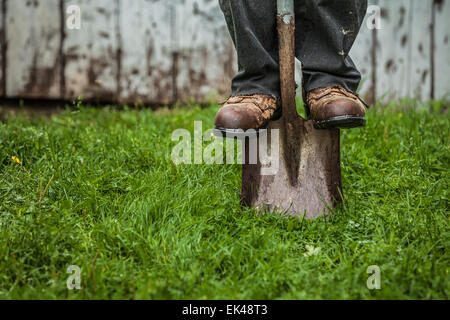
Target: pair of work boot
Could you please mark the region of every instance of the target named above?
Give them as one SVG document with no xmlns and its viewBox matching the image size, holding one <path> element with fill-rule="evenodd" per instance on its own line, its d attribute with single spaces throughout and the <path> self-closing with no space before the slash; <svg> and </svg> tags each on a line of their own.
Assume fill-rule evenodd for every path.
<svg viewBox="0 0 450 320">
<path fill-rule="evenodd" d="M 294 0 L 295 20 L 295 57 L 302 63 L 302 87 L 304 91 L 303 97 L 307 114 L 314 122 L 315 127 L 320 129 L 333 128 L 350 128 L 365 125 L 365 104 L 355 94 L 361 79 L 361 75 L 349 55 L 360 29 L 367 11 L 367 0 Z M 270 120 L 274 120 L 281 114 L 279 97 L 280 93 L 279 53 L 276 14 L 277 10 L 277 0 L 218 0 L 232 40 L 235 46 L 238 60 L 238 72 L 232 81 L 230 97 L 219 111 L 215 120 L 215 129 L 224 132 L 251 129 L 260 129 L 266 127 Z"/>
<path fill-rule="evenodd" d="M 312 118 L 315 129 L 342 128 L 351 128 L 364 126 L 366 121 L 365 116 L 365 105 L 356 94 L 351 93 L 342 87 L 335 87 L 318 88 L 304 94 L 306 112 L 309 118 Z M 216 115 L 215 124 L 215 130 L 224 133 L 234 133 L 238 130 L 259 129 L 265 128 L 271 120 L 275 120 L 279 118 L 281 114 L 281 108 L 279 100 L 270 95 L 262 94 L 255 94 L 253 95 L 232 96 L 228 99 Z"/>
</svg>

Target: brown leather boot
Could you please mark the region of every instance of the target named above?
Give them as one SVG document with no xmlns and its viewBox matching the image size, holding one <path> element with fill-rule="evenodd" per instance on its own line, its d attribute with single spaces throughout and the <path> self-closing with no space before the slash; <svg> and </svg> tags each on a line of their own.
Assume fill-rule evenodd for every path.
<svg viewBox="0 0 450 320">
<path fill-rule="evenodd" d="M 307 93 L 305 98 L 305 91 L 304 94 L 304 100 L 306 104 L 306 110 L 309 117 L 313 120 L 314 126 L 316 129 L 339 128 L 351 128 L 364 126 L 366 122 L 365 115 L 367 105 L 356 95 L 339 86 L 334 87 L 318 88 Z"/>
<path fill-rule="evenodd" d="M 281 109 L 278 100 L 270 95 L 260 94 L 253 95 L 233 96 L 227 99 L 223 106 L 218 112 L 215 119 L 215 126 L 214 133 L 217 135 L 232 134 L 232 135 L 241 133 L 249 129 L 254 129 L 256 130 L 265 128 L 268 124 L 270 120 L 274 120 L 280 116 Z"/>
</svg>

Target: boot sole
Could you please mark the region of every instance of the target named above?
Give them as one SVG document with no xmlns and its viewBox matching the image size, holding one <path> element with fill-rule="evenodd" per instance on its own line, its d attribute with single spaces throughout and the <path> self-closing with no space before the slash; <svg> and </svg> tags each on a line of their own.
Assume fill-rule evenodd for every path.
<svg viewBox="0 0 450 320">
<path fill-rule="evenodd" d="M 267 126 L 261 128 L 255 129 L 235 129 L 219 127 L 214 127 L 213 132 L 214 136 L 219 137 L 231 138 L 238 139 L 244 139 L 248 137 L 255 137 L 263 135 L 267 133 Z M 271 121 L 275 121 L 280 119 L 282 115 L 282 111 L 280 107 L 275 112 L 271 120 Z M 250 130 L 254 130 L 254 133 L 247 132 Z"/>
<path fill-rule="evenodd" d="M 244 131 L 243 129 L 233 129 L 218 127 L 214 127 L 213 132 L 214 136 L 219 137 L 238 139 L 242 140 L 249 137 L 255 137 L 260 136 L 267 133 L 266 127 L 257 129 L 248 129 Z M 253 132 L 249 132 L 249 130 L 253 130 Z"/>
<path fill-rule="evenodd" d="M 327 119 L 326 120 L 318 121 L 313 120 L 313 124 L 315 129 L 320 129 L 318 130 L 325 129 L 334 128 L 347 129 L 359 127 L 364 127 L 367 121 L 366 121 L 365 117 L 358 116 L 344 115 L 345 116 L 340 116 Z"/>
<path fill-rule="evenodd" d="M 322 130 L 333 128 L 348 129 L 366 126 L 367 121 L 364 117 L 358 116 L 341 116 L 330 118 L 326 120 L 320 121 L 313 121 L 313 125 L 315 129 Z M 238 139 L 244 139 L 250 137 L 259 136 L 266 133 L 267 127 L 256 129 L 252 129 L 255 131 L 252 133 L 248 132 L 248 130 L 238 129 L 233 129 L 218 127 L 214 127 L 213 134 L 218 137 L 222 137 Z"/>
</svg>

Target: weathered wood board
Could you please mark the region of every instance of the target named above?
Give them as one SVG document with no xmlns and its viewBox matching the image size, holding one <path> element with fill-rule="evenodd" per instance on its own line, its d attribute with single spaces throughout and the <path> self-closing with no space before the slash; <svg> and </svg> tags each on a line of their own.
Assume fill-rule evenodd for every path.
<svg viewBox="0 0 450 320">
<path fill-rule="evenodd" d="M 65 37 L 63 49 L 65 64 L 65 91 L 67 100 L 80 96 L 87 99 L 94 99 L 108 101 L 118 101 L 120 88 L 119 83 L 120 75 L 119 64 L 119 44 L 118 23 L 119 13 L 118 8 L 119 0 L 64 0 L 65 9 L 72 5 L 78 5 L 81 10 L 81 29 L 69 29 L 65 27 Z"/>
<path fill-rule="evenodd" d="M 411 21 L 410 42 L 409 47 L 411 59 L 406 66 L 409 70 L 409 94 L 404 93 L 400 96 L 407 96 L 423 100 L 431 99 L 431 55 L 433 54 L 431 48 L 431 39 L 432 11 L 432 1 L 413 0 L 411 4 Z"/>
<path fill-rule="evenodd" d="M 60 98 L 60 73 L 61 63 L 59 54 L 61 37 L 59 0 L 35 1 L 8 1 L 8 7 L 6 16 L 7 28 L 6 40 L 8 45 L 7 56 L 7 97 L 35 98 Z"/>
<path fill-rule="evenodd" d="M 435 10 L 435 47 L 434 62 L 435 68 L 434 87 L 435 91 L 434 94 L 435 98 L 447 97 L 450 101 L 450 22 L 450 0 L 443 0 L 441 1 L 436 1 Z"/>
<path fill-rule="evenodd" d="M 235 74 L 237 65 L 233 45 L 229 36 L 223 15 L 215 1 L 184 0 L 175 6 L 174 28 L 176 43 L 174 50 L 178 53 L 177 70 L 177 98 L 182 101 L 192 98 L 197 101 L 202 100 L 210 94 L 217 93 L 221 96 L 229 95 L 230 80 Z"/>
<path fill-rule="evenodd" d="M 116 102 L 170 103 L 175 101 L 219 99 L 228 95 L 231 80 L 237 69 L 236 54 L 217 1 L 203 0 L 0 0 L 0 35 L 5 24 L 7 30 L 4 38 L 0 37 L 0 66 L 5 62 L 5 70 L 0 68 L 0 96 L 25 98 L 72 99 L 82 96 L 86 99 Z M 370 103 L 384 96 L 384 102 L 391 98 L 412 97 L 422 99 L 450 97 L 450 0 L 433 1 L 413 0 L 369 0 L 369 5 L 378 5 L 381 10 L 381 30 L 369 30 L 366 24 L 369 12 L 350 55 L 362 73 L 363 79 L 360 89 L 361 96 Z M 66 27 L 67 8 L 72 4 L 81 7 L 81 30 Z M 297 61 L 297 81 L 300 85 L 300 65 Z"/>
<path fill-rule="evenodd" d="M 172 102 L 176 93 L 174 87 L 173 68 L 173 54 L 174 50 L 173 27 L 170 21 L 175 8 L 171 1 L 152 1 L 137 0 L 133 1 L 120 1 L 120 26 L 122 55 L 121 56 L 121 91 L 120 100 L 126 102 L 138 101 L 160 103 Z"/>
<path fill-rule="evenodd" d="M 374 30 L 368 27 L 368 20 L 372 21 L 372 16 L 376 13 L 369 7 L 372 5 L 377 4 L 377 1 L 372 0 L 368 2 L 368 12 L 363 22 L 359 33 L 349 54 L 360 72 L 362 76 L 362 79 L 359 90 L 360 95 L 367 103 L 371 104 L 375 102 L 373 76 L 375 71 L 375 67 L 372 55 Z"/>
<path fill-rule="evenodd" d="M 382 29 L 377 30 L 376 47 L 377 58 L 376 73 L 376 91 L 378 99 L 384 96 L 384 101 L 388 101 L 389 99 L 408 96 L 410 91 L 410 70 L 409 66 L 411 61 L 410 49 L 411 37 L 411 0 L 397 0 L 380 2 L 381 8 L 381 25 Z"/>
</svg>

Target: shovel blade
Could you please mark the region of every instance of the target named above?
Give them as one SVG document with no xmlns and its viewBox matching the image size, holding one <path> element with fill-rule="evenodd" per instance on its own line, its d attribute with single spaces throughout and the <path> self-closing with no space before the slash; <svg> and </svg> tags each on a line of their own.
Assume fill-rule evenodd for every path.
<svg viewBox="0 0 450 320">
<path fill-rule="evenodd" d="M 341 199 L 342 192 L 340 158 L 340 134 L 339 129 L 320 130 L 314 129 L 312 121 L 307 121 L 299 117 L 290 121 L 290 131 L 284 135 L 285 124 L 282 119 L 271 122 L 267 130 L 267 137 L 258 137 L 258 155 L 256 164 L 249 164 L 247 160 L 251 158 L 248 152 L 254 152 L 255 148 L 249 148 L 251 141 L 243 145 L 246 164 L 245 162 L 242 168 L 242 189 L 241 198 L 243 204 L 264 211 L 286 213 L 293 216 L 311 219 L 330 214 L 332 209 Z M 261 161 L 261 143 L 260 139 L 267 139 L 267 150 L 262 150 L 268 154 L 270 161 Z M 277 139 L 272 139 L 273 133 L 279 133 Z M 272 167 L 272 172 L 266 169 Z"/>
</svg>

